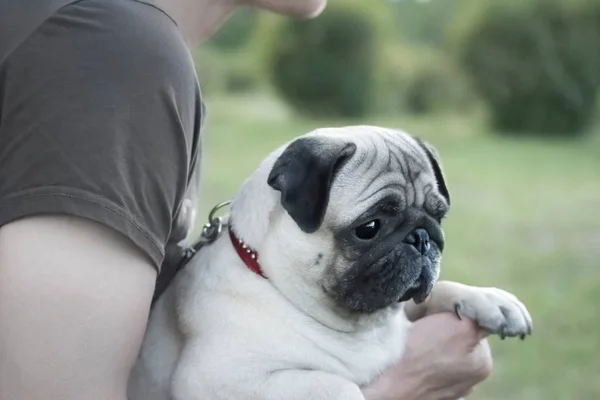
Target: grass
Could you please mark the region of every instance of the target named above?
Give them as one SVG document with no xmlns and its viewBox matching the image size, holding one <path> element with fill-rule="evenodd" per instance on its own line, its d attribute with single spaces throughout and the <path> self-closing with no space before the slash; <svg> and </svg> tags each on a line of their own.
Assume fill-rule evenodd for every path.
<svg viewBox="0 0 600 400">
<path fill-rule="evenodd" d="M 444 257 L 442 277 L 476 285 L 501 287 L 514 293 L 526 303 L 534 318 L 534 335 L 524 342 L 491 338 L 495 361 L 494 374 L 477 388 L 471 399 L 522 400 L 600 399 L 600 138 L 595 132 L 588 138 L 575 141 L 547 141 L 501 138 L 491 135 L 477 118 L 448 115 L 421 119 L 400 116 L 396 118 L 373 118 L 359 122 L 396 127 L 422 137 L 435 145 L 441 154 L 453 202 L 452 209 L 445 223 L 447 245 Z M 232 196 L 241 182 L 269 152 L 287 140 L 318 126 L 351 124 L 356 122 L 333 121 L 325 124 L 297 119 L 270 98 L 208 98 L 209 116 L 207 121 L 204 146 L 205 156 L 202 205 L 198 223 L 203 224 L 210 206 Z"/>
</svg>

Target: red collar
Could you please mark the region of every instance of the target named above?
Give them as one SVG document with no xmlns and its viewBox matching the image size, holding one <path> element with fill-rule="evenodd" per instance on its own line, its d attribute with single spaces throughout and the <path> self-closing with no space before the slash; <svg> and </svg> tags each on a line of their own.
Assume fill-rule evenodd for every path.
<svg viewBox="0 0 600 400">
<path fill-rule="evenodd" d="M 248 247 L 242 240 L 237 237 L 230 225 L 229 226 L 229 233 L 233 246 L 241 259 L 249 269 L 258 275 L 266 279 L 266 277 L 261 269 L 260 264 L 258 260 L 258 256 L 257 252 Z"/>
</svg>

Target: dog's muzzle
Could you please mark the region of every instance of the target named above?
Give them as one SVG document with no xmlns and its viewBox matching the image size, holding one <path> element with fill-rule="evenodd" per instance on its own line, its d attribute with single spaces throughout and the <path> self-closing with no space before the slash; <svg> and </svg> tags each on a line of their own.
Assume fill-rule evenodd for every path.
<svg viewBox="0 0 600 400">
<path fill-rule="evenodd" d="M 399 302 L 404 302 L 412 299 L 418 303 L 423 302 L 430 294 L 438 275 L 437 270 L 441 254 L 440 246 L 431 234 L 440 236 L 432 227 L 427 228 L 415 228 L 407 234 L 401 235 L 403 239 L 399 242 L 397 234 L 391 235 L 377 246 L 364 253 L 344 275 L 337 278 L 337 283 L 328 291 L 335 299 L 339 305 L 351 311 L 369 313 L 388 307 Z"/>
<path fill-rule="evenodd" d="M 417 279 L 413 282 L 405 293 L 398 300 L 398 302 L 403 302 L 412 299 L 417 303 L 420 303 L 424 301 L 430 293 L 433 287 L 434 281 L 437 274 L 435 270 L 427 266 L 423 266 L 421 273 Z M 409 234 L 403 243 L 413 246 L 418 251 L 421 256 L 426 256 L 431 247 L 431 242 L 429 234 L 425 229 L 417 228 Z"/>
<path fill-rule="evenodd" d="M 421 228 L 417 228 L 407 236 L 407 237 L 404 241 L 404 243 L 412 245 L 421 255 L 425 255 L 430 248 L 431 247 L 429 234 L 426 230 Z"/>
</svg>

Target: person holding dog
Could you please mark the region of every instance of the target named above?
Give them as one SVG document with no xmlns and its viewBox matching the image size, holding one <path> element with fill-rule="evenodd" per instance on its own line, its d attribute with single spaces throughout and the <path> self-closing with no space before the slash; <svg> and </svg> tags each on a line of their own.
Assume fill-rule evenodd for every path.
<svg viewBox="0 0 600 400">
<path fill-rule="evenodd" d="M 188 47 L 209 38 L 240 7 L 251 6 L 299 18 L 315 18 L 326 8 L 326 0 L 19 0 L 0 0 L 0 400 L 126 399 L 127 380 L 141 344 L 152 299 L 171 279 L 180 254 L 179 245 L 185 242 L 194 221 L 205 107 Z M 417 320 L 408 341 L 407 351 L 399 363 L 362 390 L 366 399 L 431 400 L 455 399 L 466 395 L 492 372 L 492 358 L 487 341 L 474 323 L 446 313 Z"/>
</svg>

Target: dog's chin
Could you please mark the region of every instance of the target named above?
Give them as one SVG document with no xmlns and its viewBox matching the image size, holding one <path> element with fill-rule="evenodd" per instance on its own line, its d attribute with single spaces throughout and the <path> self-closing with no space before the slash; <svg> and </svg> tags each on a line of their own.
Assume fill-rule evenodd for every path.
<svg viewBox="0 0 600 400">
<path fill-rule="evenodd" d="M 424 302 L 425 300 L 430 294 L 433 288 L 437 274 L 437 272 L 434 267 L 432 272 L 430 268 L 426 268 L 428 269 L 424 269 L 422 274 L 404 293 L 399 299 L 398 302 L 404 302 L 408 301 L 412 299 L 417 304 Z"/>
<path fill-rule="evenodd" d="M 428 297 L 432 290 L 436 280 L 438 264 L 437 260 L 413 252 L 405 249 L 398 250 L 379 259 L 369 265 L 357 265 L 352 268 L 343 276 L 338 279 L 334 287 L 327 291 L 334 299 L 338 306 L 351 312 L 366 313 L 372 313 L 412 299 L 417 303 L 421 303 Z"/>
</svg>

